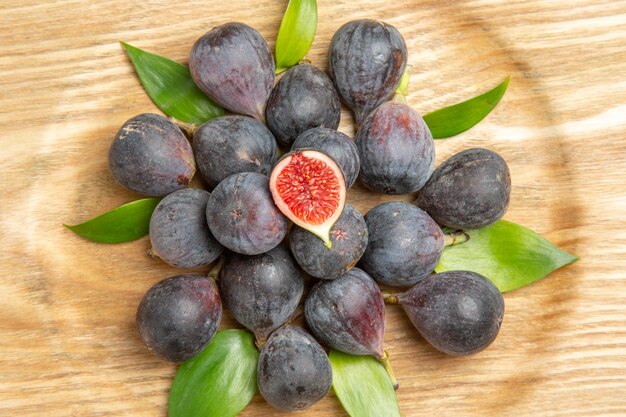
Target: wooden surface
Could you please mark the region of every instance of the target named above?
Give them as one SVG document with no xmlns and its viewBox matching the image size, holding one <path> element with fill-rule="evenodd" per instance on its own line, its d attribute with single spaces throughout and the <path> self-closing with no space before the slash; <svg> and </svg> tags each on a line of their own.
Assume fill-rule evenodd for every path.
<svg viewBox="0 0 626 417">
<path fill-rule="evenodd" d="M 386 342 L 401 385 L 398 396 L 404 416 L 567 416 L 626 415 L 626 1 L 576 0 L 526 1 L 483 0 L 471 1 L 324 1 L 319 1 L 319 30 L 309 58 L 325 69 L 327 45 L 334 31 L 349 18 L 381 18 L 395 25 L 406 38 L 412 69 L 409 103 L 422 113 L 465 99 L 498 83 L 510 73 L 510 89 L 497 109 L 481 125 L 456 138 L 437 142 L 437 162 L 469 146 L 484 146 L 499 151 L 510 164 L 513 180 L 512 203 L 506 218 L 536 230 L 561 247 L 580 256 L 581 260 L 526 288 L 505 295 L 506 313 L 500 336 L 488 350 L 468 358 L 450 358 L 437 353 L 418 336 L 396 306 L 388 307 Z M 155 282 L 178 271 L 147 257 L 148 239 L 116 246 L 92 244 L 63 229 L 63 222 L 76 223 L 138 197 L 115 183 L 107 169 L 107 149 L 120 124 L 135 114 L 157 110 L 143 91 L 118 43 L 119 39 L 184 63 L 194 40 L 215 25 L 236 19 L 256 26 L 272 47 L 286 1 L 248 0 L 182 2 L 118 0 L 95 2 L 76 0 L 37 1 L 7 0 L 0 2 L 0 295 L 0 416 L 165 416 L 168 392 L 176 366 L 158 361 L 143 347 L 134 326 L 134 312 L 143 293 Z M 333 393 L 302 416 L 345 416 Z M 358 187 L 349 197 L 363 212 L 385 198 L 368 194 Z M 257 396 L 242 415 L 259 417 L 277 414 Z M 350 114 L 343 112 L 341 130 L 352 134 Z M 222 327 L 234 325 L 228 315 Z"/>
</svg>

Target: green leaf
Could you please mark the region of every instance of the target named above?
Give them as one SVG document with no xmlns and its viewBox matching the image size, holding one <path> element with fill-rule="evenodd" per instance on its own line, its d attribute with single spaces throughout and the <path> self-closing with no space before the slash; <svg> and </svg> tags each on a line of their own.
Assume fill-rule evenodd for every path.
<svg viewBox="0 0 626 417">
<path fill-rule="evenodd" d="M 106 243 L 121 243 L 136 240 L 148 234 L 149 230 L 149 224 L 152 213 L 161 198 L 147 198 L 128 203 L 80 224 L 74 225 L 69 225 L 65 224 L 65 226 L 79 235 L 93 242 Z"/>
<path fill-rule="evenodd" d="M 333 376 L 333 389 L 346 412 L 352 417 L 401 417 L 396 395 L 389 377 L 382 364 L 371 356 L 354 356 L 331 349 L 329 357 L 332 366 Z"/>
<path fill-rule="evenodd" d="M 259 353 L 255 347 L 252 335 L 246 331 L 230 329 L 218 332 L 208 346 L 198 355 L 182 364 L 177 373 L 172 385 L 169 398 L 169 417 L 230 417 L 235 416 L 247 406 L 257 391 L 256 376 Z"/>
<path fill-rule="evenodd" d="M 203 93 L 195 84 L 187 67 L 164 57 L 141 50 L 126 43 L 121 42 L 133 64 L 139 78 L 146 91 L 155 104 L 166 114 L 184 122 L 201 124 L 213 118 L 224 114 L 224 110 Z"/>
<path fill-rule="evenodd" d="M 290 0 L 282 20 L 278 34 L 276 44 L 276 74 L 282 72 L 288 68 L 297 64 L 308 52 L 313 42 L 315 36 L 317 24 L 317 7 L 316 0 Z"/>
<path fill-rule="evenodd" d="M 506 91 L 509 83 L 510 78 L 508 76 L 503 82 L 493 89 L 485 93 L 463 102 L 428 113 L 423 117 L 435 139 L 446 138 L 457 135 L 471 128 L 485 118 L 498 103 Z"/>
<path fill-rule="evenodd" d="M 527 285 L 546 276 L 553 271 L 574 261 L 579 258 L 558 248 L 538 234 L 520 225 L 501 220 L 494 224 L 480 229 L 465 231 L 471 236 L 467 242 L 458 245 L 446 247 L 435 271 L 440 272 L 454 270 L 467 270 L 479 273 L 490 279 L 503 292 L 510 291 Z"/>
</svg>

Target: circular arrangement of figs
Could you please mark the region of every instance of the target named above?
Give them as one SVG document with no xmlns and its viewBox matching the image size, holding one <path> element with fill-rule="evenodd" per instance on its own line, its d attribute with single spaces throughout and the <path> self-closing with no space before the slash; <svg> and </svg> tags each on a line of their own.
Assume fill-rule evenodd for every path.
<svg viewBox="0 0 626 417">
<path fill-rule="evenodd" d="M 189 139 L 173 121 L 158 115 L 144 113 L 123 123 L 109 150 L 109 165 L 112 175 L 124 188 L 148 196 L 164 196 L 152 214 L 149 230 L 152 256 L 178 268 L 205 268 L 198 273 L 172 276 L 151 287 L 140 303 L 135 320 L 147 347 L 162 360 L 178 362 L 191 358 L 207 346 L 220 325 L 223 304 L 243 327 L 254 333 L 260 353 L 257 376 L 260 393 L 274 408 L 289 411 L 303 410 L 327 395 L 333 374 L 327 354 L 328 347 L 354 355 L 370 355 L 384 363 L 388 358 L 383 346 L 385 327 L 385 300 L 399 303 L 423 338 L 441 352 L 457 356 L 476 353 L 490 345 L 498 334 L 505 310 L 502 295 L 487 277 L 468 271 L 433 272 L 440 259 L 447 238 L 442 228 L 473 229 L 492 224 L 506 214 L 511 188 L 510 171 L 501 155 L 486 149 L 468 149 L 449 158 L 435 169 L 435 145 L 428 126 L 417 112 L 406 104 L 391 99 L 407 66 L 407 46 L 398 29 L 386 23 L 368 19 L 349 22 L 339 28 L 330 42 L 328 74 L 307 62 L 288 69 L 276 83 L 274 60 L 267 44 L 257 31 L 243 23 L 228 23 L 214 28 L 197 40 L 190 53 L 189 65 L 192 78 L 200 89 L 232 114 L 212 119 L 193 129 Z M 395 201 L 381 203 L 363 214 L 347 202 L 349 189 L 357 180 L 370 191 L 392 195 L 416 194 L 415 204 Z M 352 110 L 358 128 L 354 139 L 338 131 L 341 101 Z M 306 331 L 290 323 L 303 309 Z M 218 262 L 220 272 L 207 276 L 208 268 Z M 200 179 L 188 189 L 197 167 Z"/>
</svg>

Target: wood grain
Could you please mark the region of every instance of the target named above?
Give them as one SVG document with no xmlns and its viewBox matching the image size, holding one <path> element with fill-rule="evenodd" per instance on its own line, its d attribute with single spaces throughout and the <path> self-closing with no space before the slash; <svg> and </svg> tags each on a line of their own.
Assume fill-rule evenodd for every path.
<svg viewBox="0 0 626 417">
<path fill-rule="evenodd" d="M 401 386 L 398 395 L 403 415 L 488 416 L 571 416 L 626 415 L 626 96 L 626 1 L 579 0 L 519 1 L 319 0 L 319 30 L 310 55 L 313 63 L 325 68 L 328 43 L 335 30 L 348 19 L 368 17 L 383 19 L 397 26 L 407 40 L 412 68 L 409 103 L 422 113 L 465 99 L 495 85 L 510 73 L 511 85 L 499 107 L 479 126 L 455 138 L 437 142 L 438 162 L 464 148 L 483 145 L 501 153 L 511 166 L 513 182 L 512 203 L 506 218 L 538 231 L 559 246 L 580 256 L 581 260 L 528 287 L 505 295 L 506 314 L 500 336 L 491 348 L 470 358 L 448 358 L 428 347 L 397 308 L 389 307 L 386 340 Z M 107 170 L 106 151 L 118 127 L 134 114 L 157 110 L 143 91 L 117 41 L 123 40 L 184 63 L 193 40 L 215 25 L 236 19 L 253 25 L 273 44 L 286 1 L 231 0 L 227 2 L 110 0 L 106 2 L 9 0 L 0 3 L 0 182 L 2 189 L 0 208 L 0 416 L 165 416 L 168 391 L 176 366 L 159 362 L 143 347 L 134 327 L 134 313 L 141 296 L 153 283 L 177 271 L 147 257 L 148 240 L 113 246 L 88 243 L 62 227 L 63 222 L 76 223 L 138 197 L 116 184 Z M 304 414 L 316 417 L 345 416 L 332 394 Z M 348 198 L 363 212 L 379 202 L 393 198 L 372 195 L 357 187 Z M 278 414 L 257 397 L 242 415 L 252 417 Z M 341 130 L 353 134 L 349 112 L 343 110 Z M 227 314 L 223 327 L 235 325 Z"/>
</svg>

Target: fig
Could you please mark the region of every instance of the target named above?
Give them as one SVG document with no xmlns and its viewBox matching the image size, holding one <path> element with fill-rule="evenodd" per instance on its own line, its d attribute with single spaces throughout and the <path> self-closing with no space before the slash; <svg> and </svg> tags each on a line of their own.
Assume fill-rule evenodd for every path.
<svg viewBox="0 0 626 417">
<path fill-rule="evenodd" d="M 230 115 L 213 119 L 202 125 L 193 135 L 193 147 L 195 159 L 200 173 L 211 189 L 224 179 L 233 174 L 243 172 L 257 172 L 268 176 L 277 159 L 277 147 L 275 139 L 269 130 L 256 119 L 244 116 Z"/>
<path fill-rule="evenodd" d="M 330 239 L 333 247 L 329 250 L 317 236 L 300 227 L 293 227 L 289 235 L 291 251 L 299 265 L 309 274 L 314 277 L 324 279 L 335 279 L 349 270 L 356 264 L 363 254 L 366 248 L 368 240 L 367 226 L 363 217 L 354 207 L 346 203 L 344 210 L 330 231 Z"/>
<path fill-rule="evenodd" d="M 386 194 L 405 194 L 412 193 L 423 187 L 433 172 L 435 160 L 435 148 L 433 138 L 427 125 L 418 113 L 405 104 L 393 101 L 383 103 L 368 116 L 356 135 L 356 144 L 358 149 L 361 166 L 359 176 L 360 181 L 368 188 L 373 191 Z"/>
<path fill-rule="evenodd" d="M 482 275 L 467 271 L 450 271 L 442 273 L 430 275 L 405 292 L 397 295 L 397 299 L 418 331 L 429 343 L 442 352 L 453 355 L 466 355 L 478 352 L 484 349 L 494 341 L 499 332 L 504 312 L 504 303 L 502 295 L 494 284 Z"/>
<path fill-rule="evenodd" d="M 383 341 L 385 322 L 385 316 L 383 295 L 374 280 L 366 273 L 358 268 L 353 268 L 335 280 L 318 282 L 309 293 L 305 302 L 305 317 L 314 335 L 322 342 L 332 348 L 343 352 L 355 355 L 372 355 L 379 359 L 384 358 Z"/>
<path fill-rule="evenodd" d="M 415 204 L 426 211 L 439 224 L 447 227 L 461 229 L 470 229 L 479 228 L 492 224 L 501 219 L 507 210 L 510 198 L 511 184 L 510 171 L 504 159 L 494 151 L 480 148 L 473 148 L 461 152 L 451 157 L 440 165 L 420 192 Z"/>
<path fill-rule="evenodd" d="M 324 397 L 330 390 L 332 383 L 332 369 L 326 353 L 315 339 L 302 329 L 292 326 L 284 326 L 273 333 L 265 345 L 261 348 L 258 365 L 257 380 L 260 393 L 268 403 L 279 410 L 290 411 L 304 410 Z"/>
<path fill-rule="evenodd" d="M 232 312 L 235 319 L 254 333 L 258 344 L 263 345 L 270 333 L 288 320 L 296 310 L 302 296 L 304 285 L 304 276 L 286 248 L 280 245 L 266 253 L 253 256 L 234 254 L 228 255 L 220 271 L 218 283 L 224 304 Z"/>
<path fill-rule="evenodd" d="M 387 202 L 374 207 L 364 216 L 368 229 L 368 245 L 360 261 L 360 267 L 379 283 L 392 286 L 410 286 L 422 279 L 433 270 L 438 263 L 444 247 L 444 236 L 442 231 L 435 221 L 426 213 L 413 205 L 403 202 Z"/>
<path fill-rule="evenodd" d="M 330 250 L 332 244 L 330 237 L 330 230 L 341 214 L 345 205 L 346 197 L 346 187 L 342 171 L 334 160 L 323 152 L 309 149 L 305 149 L 288 153 L 281 158 L 272 171 L 270 178 L 270 189 L 275 203 L 282 213 L 296 224 L 321 238 Z"/>
<path fill-rule="evenodd" d="M 221 255 L 223 248 L 213 236 L 208 227 L 205 214 L 207 204 L 210 194 L 204 190 L 189 188 L 178 190 L 162 199 L 156 207 L 150 219 L 149 232 L 151 247 L 150 253 L 171 265 L 180 268 L 196 268 L 208 265 Z"/>
<path fill-rule="evenodd" d="M 317 149 L 325 153 L 335 160 L 340 167 L 344 175 L 346 186 L 349 190 L 357 179 L 360 167 L 359 157 L 357 148 L 353 140 L 348 136 L 341 132 L 332 129 L 321 127 L 310 129 L 299 135 L 293 144 L 291 149 L 294 150 L 309 148 Z"/>
<path fill-rule="evenodd" d="M 247 255 L 257 255 L 268 251 L 277 246 L 283 239 L 288 231 L 289 221 L 274 204 L 269 188 L 269 179 L 260 173 L 246 172 L 231 175 L 218 184 L 211 194 L 207 203 L 206 217 L 210 229 L 215 238 L 224 246 L 232 251 Z"/>
<path fill-rule="evenodd" d="M 233 112 L 254 117 L 263 121 L 265 104 L 273 86 L 275 66 L 271 51 L 263 38 L 256 30 L 245 24 L 236 22 L 232 22 L 215 27 L 197 40 L 192 47 L 189 60 L 189 67 L 193 80 L 202 91 L 223 107 Z"/>
<path fill-rule="evenodd" d="M 396 28 L 386 23 L 369 19 L 363 19 L 349 22 L 340 27 L 332 38 L 329 49 L 329 72 L 339 94 L 346 104 L 353 110 L 356 124 L 360 126 L 371 111 L 392 96 L 398 85 L 405 70 L 407 59 L 407 50 L 405 42 L 402 36 Z"/>
<path fill-rule="evenodd" d="M 186 274 L 169 277 L 159 282 L 149 289 L 139 304 L 136 316 L 136 321 L 141 337 L 150 350 L 161 359 L 173 362 L 181 362 L 189 359 L 203 350 L 209 343 L 218 329 L 222 314 L 222 305 L 215 281 L 198 274 Z"/>
<path fill-rule="evenodd" d="M 301 64 L 288 69 L 272 90 L 267 103 L 265 113 L 268 126 L 280 144 L 289 147 L 302 132 L 315 127 L 323 127 L 334 129 L 338 128 L 340 117 L 340 100 L 332 82 L 324 72 L 310 64 Z"/>
<path fill-rule="evenodd" d="M 132 191 L 149 196 L 163 196 L 186 187 L 191 180 L 195 172 L 195 165 L 192 149 L 187 139 L 178 127 L 163 116 L 145 113 L 134 117 L 125 122 L 118 132 L 109 150 L 108 161 L 110 170 L 114 178 L 122 185 Z"/>
</svg>

